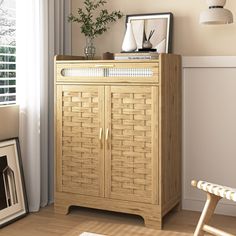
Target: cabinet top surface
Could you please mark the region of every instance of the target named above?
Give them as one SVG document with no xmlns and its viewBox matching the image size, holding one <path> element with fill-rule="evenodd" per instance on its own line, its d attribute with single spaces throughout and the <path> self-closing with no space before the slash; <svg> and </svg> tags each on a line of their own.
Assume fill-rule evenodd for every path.
<svg viewBox="0 0 236 236">
<path fill-rule="evenodd" d="M 139 59 L 129 60 L 131 59 L 125 60 L 97 60 L 99 59 L 93 60 L 87 60 L 82 56 L 74 56 L 60 55 L 56 55 L 54 58 L 56 63 L 58 64 L 62 64 L 66 63 L 66 64 L 70 63 L 74 64 L 72 63 L 155 63 L 159 62 L 159 59 Z"/>
<path fill-rule="evenodd" d="M 160 61 L 158 60 L 80 60 L 72 59 L 74 60 L 67 59 L 69 60 L 56 60 L 56 63 L 59 64 L 77 64 L 75 63 L 82 64 L 86 63 L 93 64 L 106 64 L 111 63 L 109 64 L 128 63 L 157 63 Z"/>
<path fill-rule="evenodd" d="M 158 63 L 165 59 L 171 62 L 171 60 L 175 60 L 177 57 L 179 61 L 180 59 L 181 61 L 181 55 L 171 54 L 162 53 L 164 54 L 160 54 L 158 59 L 148 59 L 124 60 L 85 60 L 85 57 L 83 56 L 75 56 L 61 55 L 57 55 L 54 57 L 55 63 L 60 64 L 70 64 L 68 63 L 75 64 L 77 63 L 82 64 L 88 63 L 91 64 L 100 63 L 105 64 L 109 64 L 114 63 L 112 64 L 127 63 L 134 63 L 138 64 L 145 63 Z"/>
</svg>

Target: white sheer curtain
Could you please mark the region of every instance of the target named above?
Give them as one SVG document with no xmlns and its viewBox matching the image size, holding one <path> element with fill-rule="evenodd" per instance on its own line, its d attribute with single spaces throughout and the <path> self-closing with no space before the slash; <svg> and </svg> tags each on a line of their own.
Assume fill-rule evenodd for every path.
<svg viewBox="0 0 236 236">
<path fill-rule="evenodd" d="M 65 47 L 64 41 L 71 42 L 64 32 L 70 32 L 70 25 L 64 23 L 70 11 L 70 0 L 16 0 L 17 5 L 16 9 L 17 15 L 17 72 L 17 98 L 20 108 L 19 136 L 23 163 L 28 201 L 30 211 L 37 211 L 42 207 L 53 201 L 53 142 L 53 118 L 53 89 L 54 85 L 53 78 L 53 58 L 55 54 L 63 54 L 66 48 L 67 52 L 70 47 Z"/>
<path fill-rule="evenodd" d="M 48 202 L 49 197 L 48 192 L 49 187 L 48 184 L 48 127 L 48 97 L 49 65 L 48 61 L 49 55 L 49 33 L 48 29 L 49 23 L 49 0 L 22 0 L 17 2 L 17 58 L 17 97 L 20 108 L 19 134 L 25 179 L 28 201 L 30 211 L 38 211 L 41 206 L 45 206 Z"/>
</svg>

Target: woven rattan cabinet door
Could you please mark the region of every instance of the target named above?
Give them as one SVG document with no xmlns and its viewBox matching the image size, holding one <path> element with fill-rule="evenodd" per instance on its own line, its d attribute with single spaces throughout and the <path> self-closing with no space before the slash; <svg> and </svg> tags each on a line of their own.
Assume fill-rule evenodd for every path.
<svg viewBox="0 0 236 236">
<path fill-rule="evenodd" d="M 105 163 L 106 197 L 116 199 L 150 203 L 157 204 L 158 200 L 158 119 L 158 87 L 152 86 L 106 86 L 105 91 L 105 122 L 106 136 L 105 159 Z"/>
<path fill-rule="evenodd" d="M 57 190 L 60 192 L 75 193 L 93 196 L 104 196 L 104 123 L 104 86 L 62 85 L 57 85 L 57 157 L 56 161 L 57 169 Z"/>
</svg>

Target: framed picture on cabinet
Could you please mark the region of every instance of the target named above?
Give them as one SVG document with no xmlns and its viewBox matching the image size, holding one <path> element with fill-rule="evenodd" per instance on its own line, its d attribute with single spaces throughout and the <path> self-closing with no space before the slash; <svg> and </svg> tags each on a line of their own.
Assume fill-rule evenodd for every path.
<svg viewBox="0 0 236 236">
<path fill-rule="evenodd" d="M 24 216 L 28 213 L 28 208 L 26 199 L 26 195 L 24 181 L 22 165 L 20 153 L 19 142 L 18 138 L 8 140 L 0 141 L 0 228 Z"/>
<path fill-rule="evenodd" d="M 137 46 L 137 51 L 155 51 L 159 53 L 172 53 L 172 41 L 173 19 L 173 13 L 152 13 L 150 14 L 146 14 L 126 15 L 126 23 L 131 23 L 132 28 L 134 36 Z"/>
</svg>

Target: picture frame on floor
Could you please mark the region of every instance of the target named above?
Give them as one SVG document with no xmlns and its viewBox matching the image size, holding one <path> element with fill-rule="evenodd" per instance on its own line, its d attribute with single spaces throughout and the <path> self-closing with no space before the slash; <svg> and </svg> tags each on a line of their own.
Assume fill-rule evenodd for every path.
<svg viewBox="0 0 236 236">
<path fill-rule="evenodd" d="M 173 20 L 173 15 L 170 11 L 166 13 L 158 13 L 142 14 L 126 15 L 126 23 L 131 23 L 134 36 L 137 46 L 137 51 L 155 51 L 158 53 L 172 53 L 172 42 Z"/>
<path fill-rule="evenodd" d="M 28 213 L 28 207 L 26 198 L 26 194 L 24 180 L 23 172 L 22 163 L 20 152 L 19 140 L 17 137 L 12 139 L 0 141 L 0 228 L 1 228 L 11 223 L 24 216 Z"/>
</svg>

